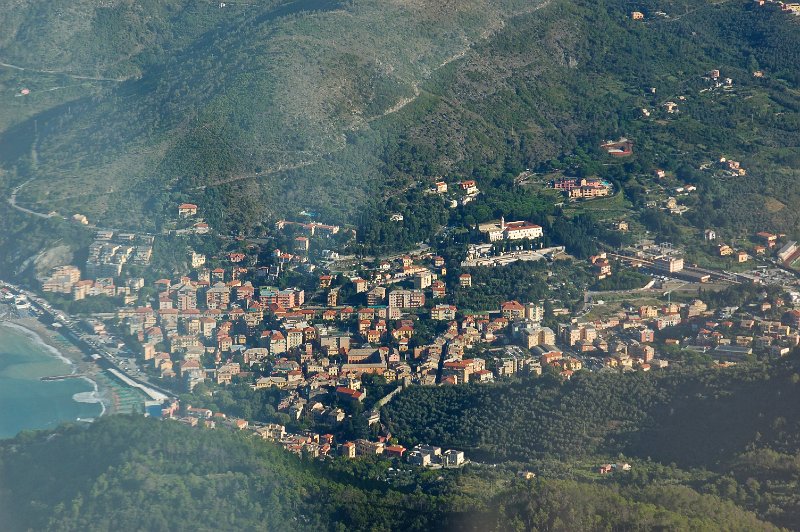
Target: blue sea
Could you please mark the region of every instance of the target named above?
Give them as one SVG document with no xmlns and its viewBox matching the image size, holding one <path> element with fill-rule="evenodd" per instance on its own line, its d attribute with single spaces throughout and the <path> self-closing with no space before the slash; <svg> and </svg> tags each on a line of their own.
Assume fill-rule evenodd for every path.
<svg viewBox="0 0 800 532">
<path fill-rule="evenodd" d="M 54 381 L 41 381 L 40 377 L 72 374 L 74 366 L 56 350 L 46 345 L 35 333 L 14 324 L 0 322 L 0 438 L 12 437 L 22 430 L 52 428 L 65 421 L 96 418 L 102 414 L 103 406 L 97 401 L 96 384 L 88 379 L 76 378 Z"/>
</svg>

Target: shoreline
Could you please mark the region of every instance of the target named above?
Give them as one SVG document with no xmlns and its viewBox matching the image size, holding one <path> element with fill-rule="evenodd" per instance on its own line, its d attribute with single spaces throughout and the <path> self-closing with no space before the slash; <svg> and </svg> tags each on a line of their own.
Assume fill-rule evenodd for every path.
<svg viewBox="0 0 800 532">
<path fill-rule="evenodd" d="M 27 319 L 16 318 L 11 320 L 0 320 L 0 324 L 7 327 L 20 332 L 28 337 L 37 344 L 43 347 L 45 351 L 71 367 L 71 374 L 77 373 L 77 365 L 75 361 L 67 357 L 59 348 L 48 343 L 40 332 L 33 329 L 27 322 Z M 23 321 L 27 323 L 19 323 Z"/>
<path fill-rule="evenodd" d="M 58 331 L 49 328 L 37 318 L 17 318 L 1 317 L 0 325 L 16 330 L 26 335 L 34 342 L 42 347 L 50 355 L 68 365 L 72 375 L 80 372 L 85 374 L 81 378 L 92 385 L 93 390 L 73 395 L 72 400 L 81 403 L 95 403 L 100 405 L 101 411 L 97 418 L 114 412 L 113 389 L 100 385 L 94 377 L 99 370 L 96 365 L 85 360 L 86 354 Z"/>
<path fill-rule="evenodd" d="M 107 412 L 107 408 L 99 391 L 99 385 L 97 381 L 83 375 L 82 379 L 88 382 L 93 386 L 93 390 L 89 392 L 83 392 L 73 395 L 73 400 L 77 402 L 86 403 L 96 403 L 100 405 L 101 411 L 97 418 L 101 417 Z"/>
</svg>

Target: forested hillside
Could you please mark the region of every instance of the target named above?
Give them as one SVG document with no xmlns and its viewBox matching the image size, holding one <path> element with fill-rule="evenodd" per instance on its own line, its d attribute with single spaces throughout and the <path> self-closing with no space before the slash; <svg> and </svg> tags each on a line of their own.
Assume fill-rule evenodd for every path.
<svg viewBox="0 0 800 532">
<path fill-rule="evenodd" d="M 200 198 L 209 190 L 205 204 L 213 221 L 222 223 L 224 206 L 231 223 L 252 222 L 243 216 L 275 211 L 258 200 L 279 198 L 288 182 L 276 172 L 315 163 L 347 146 L 348 136 L 414 96 L 416 84 L 476 42 L 503 26 L 505 17 L 536 5 L 519 0 L 457 2 L 382 2 L 299 0 L 292 2 L 231 3 L 222 8 L 213 3 L 189 3 L 184 7 L 167 7 L 156 1 L 153 6 L 123 2 L 101 9 L 84 4 L 55 11 L 88 18 L 64 36 L 67 49 L 85 50 L 88 57 L 96 47 L 111 55 L 119 49 L 142 51 L 133 57 L 117 57 L 131 72 L 123 83 L 105 85 L 96 92 L 47 111 L 6 132 L 1 157 L 21 177 L 37 177 L 25 190 L 27 199 L 58 203 L 66 197 L 73 208 L 100 215 L 124 206 L 134 216 L 132 222 L 149 224 L 173 191 Z M 314 186 L 329 199 L 340 191 L 359 192 L 362 202 L 369 190 L 370 176 L 355 168 L 314 185 L 314 180 L 305 180 L 299 187 Z M 60 32 L 62 22 L 48 10 L 40 17 L 37 8 L 25 6 L 11 20 L 22 40 L 30 24 L 43 33 Z M 68 63 L 71 73 L 82 63 L 59 55 L 53 42 L 39 36 L 32 44 L 46 50 L 45 63 Z M 0 53 L 32 62 L 36 56 L 25 53 L 25 41 L 8 39 Z M 108 66 L 101 53 L 90 72 L 106 72 Z M 107 36 L 105 31 L 130 18 L 132 26 Z M 88 24 L 105 28 L 98 34 L 78 29 Z M 91 197 L 76 197 L 83 188 L 92 190 Z"/>
<path fill-rule="evenodd" d="M 400 395 L 386 407 L 385 415 L 392 431 L 412 441 L 426 441 L 448 446 L 465 447 L 489 460 L 525 459 L 548 455 L 569 456 L 625 452 L 681 464 L 714 466 L 731 459 L 754 442 L 769 443 L 774 449 L 793 453 L 800 451 L 800 412 L 770 409 L 770 405 L 800 399 L 799 369 L 795 361 L 774 367 L 742 367 L 727 369 L 676 369 L 670 372 L 622 374 L 613 372 L 581 373 L 563 384 L 558 377 L 547 375 L 539 379 L 489 385 L 469 385 L 450 387 L 413 387 Z M 717 430 L 700 430 L 705 426 Z"/>
<path fill-rule="evenodd" d="M 388 462 L 338 461 L 326 465 L 301 460 L 282 450 L 238 431 L 193 429 L 173 423 L 128 416 L 116 416 L 98 421 L 89 428 L 63 428 L 51 434 L 24 434 L 0 445 L 0 512 L 5 530 L 192 530 L 541 530 L 667 529 L 768 530 L 775 529 L 730 502 L 683 487 L 659 483 L 631 488 L 612 482 L 603 486 L 567 480 L 518 481 L 513 470 L 473 470 L 415 473 L 403 485 L 387 481 Z"/>
<path fill-rule="evenodd" d="M 796 87 L 800 32 L 795 18 L 750 2 L 641 1 L 636 7 L 646 13 L 645 21 L 630 20 L 628 3 L 583 0 L 431 2 L 335 2 L 303 0 L 286 4 L 263 3 L 218 5 L 117 2 L 89 13 L 85 2 L 55 9 L 21 4 L 6 17 L 15 35 L 0 42 L 0 59 L 32 63 L 40 51 L 42 67 L 76 72 L 85 66 L 93 75 L 126 77 L 124 82 L 94 82 L 92 87 L 7 129 L 0 144 L 4 180 L 17 183 L 33 178 L 20 193 L 20 201 L 41 210 L 79 211 L 106 222 L 154 227 L 176 201 L 196 201 L 215 227 L 245 230 L 270 214 L 285 215 L 310 210 L 329 220 L 357 222 L 366 245 L 402 247 L 429 237 L 451 218 L 445 205 L 419 193 L 435 176 L 477 177 L 484 188 L 518 194 L 512 178 L 526 167 L 600 175 L 622 185 L 636 204 L 644 187 L 633 177 L 660 167 L 700 187 L 700 203 L 688 216 L 696 226 L 715 225 L 741 231 L 767 227 L 790 232 L 798 227 L 797 211 L 787 207 L 796 201 L 800 102 Z M 10 104 L 36 110 L 57 92 L 44 91 L 59 80 L 6 69 L 16 87 L 34 81 L 43 85 L 26 98 L 6 96 Z M 741 160 L 749 173 L 740 179 L 720 181 L 696 169 L 721 155 Z M 634 158 L 611 165 L 598 147 L 599 139 L 627 136 L 635 142 Z M 735 81 L 731 91 L 703 91 L 702 76 L 715 67 Z M 528 214 L 550 215 L 548 202 L 527 190 L 521 198 Z M 495 216 L 500 204 L 479 202 L 466 213 L 471 218 Z M 406 213 L 404 224 L 387 225 L 383 214 L 388 200 L 394 212 Z M 679 114 L 666 115 L 661 105 L 682 96 Z M 111 34 L 89 31 L 104 20 L 103 27 L 127 28 Z M 66 31 L 63 21 L 81 15 L 88 19 Z M 112 219 L 122 210 L 128 214 L 125 220 Z M 645 120 L 643 107 L 657 113 Z M 35 34 L 31 47 L 19 44 Z"/>
<path fill-rule="evenodd" d="M 405 441 L 422 442 L 467 449 L 478 460 L 496 461 L 515 460 L 532 463 L 555 458 L 572 463 L 585 457 L 626 455 L 687 468 L 700 468 L 734 475 L 741 483 L 749 479 L 767 481 L 762 492 L 748 502 L 785 525 L 800 526 L 797 491 L 800 474 L 800 412 L 790 406 L 800 401 L 800 366 L 796 357 L 770 365 L 749 365 L 726 369 L 674 369 L 666 373 L 580 373 L 566 383 L 554 375 L 499 384 L 408 388 L 384 408 L 383 415 L 393 433 Z M 769 510 L 770 504 L 780 507 L 780 511 Z"/>
</svg>

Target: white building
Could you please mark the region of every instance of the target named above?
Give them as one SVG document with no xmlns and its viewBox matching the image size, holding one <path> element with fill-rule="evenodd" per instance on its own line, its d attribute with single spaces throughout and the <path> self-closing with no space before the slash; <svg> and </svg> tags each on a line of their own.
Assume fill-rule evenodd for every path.
<svg viewBox="0 0 800 532">
<path fill-rule="evenodd" d="M 525 221 L 518 221 L 506 222 L 502 217 L 499 222 L 491 222 L 479 225 L 479 231 L 487 234 L 490 242 L 502 240 L 536 239 L 543 236 L 543 231 L 541 226 Z"/>
<path fill-rule="evenodd" d="M 202 266 L 206 263 L 206 257 L 204 254 L 200 254 L 192 251 L 190 257 L 191 267 L 194 269 L 200 268 Z"/>
</svg>

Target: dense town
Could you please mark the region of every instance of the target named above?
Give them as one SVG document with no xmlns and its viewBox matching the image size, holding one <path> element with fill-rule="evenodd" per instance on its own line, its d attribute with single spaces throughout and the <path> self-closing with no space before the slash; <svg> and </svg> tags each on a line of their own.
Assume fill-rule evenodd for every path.
<svg viewBox="0 0 800 532">
<path fill-rule="evenodd" d="M 476 226 L 477 241 L 469 244 L 465 260 L 451 265 L 427 245 L 403 255 L 382 258 L 342 256 L 333 248 L 334 238 L 350 230 L 313 221 L 278 221 L 273 228 L 291 247 L 265 252 L 242 237 L 233 238 L 237 250 L 211 257 L 189 248 L 185 270 L 147 284 L 139 273 L 150 264 L 155 236 L 97 229 L 84 269 L 72 264 L 55 267 L 42 282 L 41 291 L 76 301 L 103 295 L 121 302 L 115 311 L 81 319 L 68 316 L 34 293 L 6 285 L 5 294 L 23 311 L 34 302 L 38 315 L 44 313 L 126 384 L 143 391 L 142 411 L 150 416 L 173 419 L 192 426 L 245 429 L 294 453 L 314 458 L 338 455 L 350 458 L 379 455 L 429 467 L 459 467 L 467 461 L 463 452 L 422 443 L 407 447 L 393 437 L 381 419 L 381 407 L 408 386 L 457 386 L 552 373 L 568 380 L 578 371 L 668 371 L 676 353 L 697 353 L 723 368 L 756 357 L 782 357 L 800 343 L 800 293 L 792 267 L 800 252 L 797 243 L 764 231 L 736 247 L 717 241 L 715 230 L 707 229 L 699 236 L 712 254 L 728 258 L 731 264 L 758 263 L 752 269 L 732 271 L 702 268 L 686 263 L 681 250 L 665 242 L 643 241 L 578 261 L 561 246 L 543 247 L 543 227 L 524 220 L 501 219 Z M 592 291 L 581 285 L 582 303 L 553 299 L 529 301 L 507 300 L 492 309 L 479 311 L 455 306 L 453 292 L 468 294 L 475 288 L 474 267 L 502 268 L 519 261 L 535 261 L 585 272 L 595 282 L 614 277 L 620 269 L 644 272 L 642 285 L 628 290 Z M 275 423 L 237 417 L 178 400 L 178 396 L 197 398 L 235 384 L 278 393 Z M 700 294 L 741 283 L 763 287 L 756 300 L 743 307 L 710 307 Z M 614 191 L 609 183 L 595 180 L 558 178 L 549 186 L 571 200 L 605 197 Z M 197 204 L 176 205 L 174 235 L 210 235 Z M 461 205 L 480 193 L 475 180 L 456 183 L 452 201 Z M 628 222 L 619 219 L 611 224 L 614 231 L 628 232 Z M 431 193 L 448 194 L 448 183 L 436 182 Z M 360 438 L 343 426 L 364 425 Z M 448 275 L 448 268 L 457 268 L 459 275 Z"/>
</svg>

